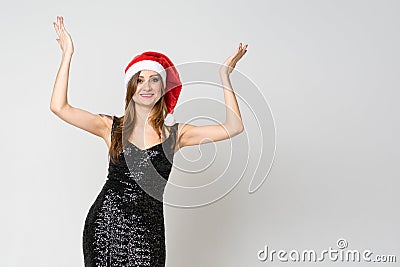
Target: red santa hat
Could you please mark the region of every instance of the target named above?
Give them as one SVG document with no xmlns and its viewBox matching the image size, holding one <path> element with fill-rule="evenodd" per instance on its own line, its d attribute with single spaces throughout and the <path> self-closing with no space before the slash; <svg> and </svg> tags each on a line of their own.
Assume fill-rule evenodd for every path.
<svg viewBox="0 0 400 267">
<path fill-rule="evenodd" d="M 168 114 L 164 120 L 164 125 L 171 126 L 175 124 L 175 119 L 172 113 L 174 112 L 174 108 L 177 102 L 182 86 L 180 79 L 179 74 L 171 60 L 165 55 L 161 53 L 152 51 L 148 51 L 136 56 L 135 56 L 125 69 L 125 87 L 127 88 L 129 82 L 133 75 L 139 71 L 144 70 L 151 70 L 155 71 L 160 74 L 162 78 L 165 90 L 165 94 L 164 96 L 167 107 Z"/>
</svg>

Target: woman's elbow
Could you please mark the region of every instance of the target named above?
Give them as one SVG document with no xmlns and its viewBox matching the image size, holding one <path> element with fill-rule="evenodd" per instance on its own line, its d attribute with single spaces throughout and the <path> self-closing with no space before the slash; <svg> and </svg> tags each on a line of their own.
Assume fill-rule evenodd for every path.
<svg viewBox="0 0 400 267">
<path fill-rule="evenodd" d="M 233 134 L 233 136 L 235 136 L 241 134 L 244 130 L 243 124 L 242 126 L 236 129 L 235 130 Z"/>
</svg>

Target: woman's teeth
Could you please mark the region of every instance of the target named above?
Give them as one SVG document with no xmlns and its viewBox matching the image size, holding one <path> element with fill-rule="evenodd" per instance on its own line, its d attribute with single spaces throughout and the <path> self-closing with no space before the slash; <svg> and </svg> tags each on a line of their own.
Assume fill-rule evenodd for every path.
<svg viewBox="0 0 400 267">
<path fill-rule="evenodd" d="M 153 96 L 153 94 L 140 94 L 142 97 L 149 98 Z"/>
</svg>

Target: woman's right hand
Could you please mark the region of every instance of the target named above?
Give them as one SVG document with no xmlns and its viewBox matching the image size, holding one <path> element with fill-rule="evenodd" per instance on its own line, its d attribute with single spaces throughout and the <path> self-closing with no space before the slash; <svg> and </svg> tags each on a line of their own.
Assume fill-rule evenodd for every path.
<svg viewBox="0 0 400 267">
<path fill-rule="evenodd" d="M 53 22 L 54 27 L 58 36 L 58 38 L 56 39 L 60 46 L 64 56 L 65 55 L 71 56 L 74 52 L 74 48 L 71 36 L 70 35 L 65 28 L 64 24 L 64 20 L 62 16 L 57 16 L 57 22 Z"/>
</svg>

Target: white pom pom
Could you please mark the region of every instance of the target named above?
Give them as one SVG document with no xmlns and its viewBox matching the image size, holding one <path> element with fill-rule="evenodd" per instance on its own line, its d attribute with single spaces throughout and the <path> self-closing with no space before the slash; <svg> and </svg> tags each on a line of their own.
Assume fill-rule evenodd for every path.
<svg viewBox="0 0 400 267">
<path fill-rule="evenodd" d="M 164 124 L 168 126 L 170 126 L 174 125 L 176 121 L 175 120 L 174 116 L 170 113 L 169 112 L 164 120 Z"/>
</svg>

